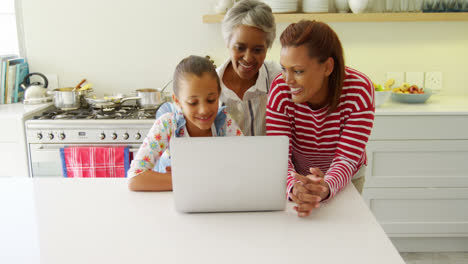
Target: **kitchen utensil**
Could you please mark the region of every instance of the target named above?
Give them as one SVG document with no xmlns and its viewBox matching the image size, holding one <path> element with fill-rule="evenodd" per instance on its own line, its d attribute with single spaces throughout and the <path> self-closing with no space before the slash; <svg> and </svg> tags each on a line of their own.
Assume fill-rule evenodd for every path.
<svg viewBox="0 0 468 264">
<path fill-rule="evenodd" d="M 74 90 L 76 90 L 80 88 L 82 84 L 86 82 L 88 80 L 84 79 L 75 87 L 74 86 Z"/>
<path fill-rule="evenodd" d="M 428 89 L 424 89 L 425 94 L 414 94 L 398 93 L 392 92 L 391 96 L 392 100 L 397 102 L 404 103 L 414 104 L 417 103 L 425 103 L 429 98 L 432 94 L 432 90 Z"/>
<path fill-rule="evenodd" d="M 138 97 L 125 97 L 121 94 L 117 94 L 109 97 L 98 98 L 94 97 L 86 97 L 84 98 L 87 103 L 92 107 L 97 109 L 101 109 L 105 108 L 106 109 L 119 107 L 122 103 L 128 101 L 133 100 L 137 100 L 140 98 Z"/>
<path fill-rule="evenodd" d="M 76 90 L 76 87 L 66 87 L 64 88 L 59 88 L 55 89 L 51 92 L 54 96 L 54 104 L 56 108 L 64 110 L 72 110 L 80 108 L 81 102 L 81 97 L 80 92 Z"/>
<path fill-rule="evenodd" d="M 48 81 L 46 77 L 42 74 L 37 72 L 33 73 L 30 73 L 25 76 L 21 84 L 20 85 L 25 91 L 24 95 L 26 100 L 36 99 L 41 98 L 47 97 L 47 91 Z M 35 75 L 40 77 L 43 79 L 44 83 L 39 82 L 35 82 L 28 84 L 30 77 Z"/>
<path fill-rule="evenodd" d="M 161 92 L 156 89 L 147 88 L 145 89 L 138 89 L 137 92 L 137 96 L 139 99 L 138 98 L 137 102 L 140 108 L 145 109 L 156 109 L 161 103 L 162 102 L 161 97 Z"/>
<path fill-rule="evenodd" d="M 89 90 L 92 86 L 92 84 L 88 83 L 86 84 L 82 87 L 77 90 L 81 91 L 85 91 Z"/>
<path fill-rule="evenodd" d="M 161 90 L 160 92 L 162 95 L 164 91 L 167 87 L 173 80 L 171 80 L 165 84 Z"/>
</svg>

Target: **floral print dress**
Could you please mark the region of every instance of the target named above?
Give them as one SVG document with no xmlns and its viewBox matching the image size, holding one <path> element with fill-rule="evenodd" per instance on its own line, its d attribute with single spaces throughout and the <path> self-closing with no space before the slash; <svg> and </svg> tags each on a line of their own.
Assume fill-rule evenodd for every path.
<svg viewBox="0 0 468 264">
<path fill-rule="evenodd" d="M 170 112 L 159 117 L 155 122 L 144 140 L 132 162 L 126 177 L 130 178 L 148 170 L 153 170 L 156 164 L 166 150 L 170 152 L 170 142 L 172 137 L 176 136 L 176 130 L 179 137 L 188 137 L 189 135 L 185 125 L 178 127 L 177 114 Z M 243 135 L 240 129 L 226 112 L 224 109 L 221 113 L 226 115 L 226 119 L 222 128 L 223 134 L 219 135 L 216 131 L 214 124 L 212 126 L 213 136 L 241 136 Z"/>
</svg>

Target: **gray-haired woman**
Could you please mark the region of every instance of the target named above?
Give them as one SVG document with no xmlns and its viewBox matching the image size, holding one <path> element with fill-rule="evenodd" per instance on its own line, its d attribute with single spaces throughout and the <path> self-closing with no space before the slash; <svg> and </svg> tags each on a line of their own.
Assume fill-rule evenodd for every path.
<svg viewBox="0 0 468 264">
<path fill-rule="evenodd" d="M 235 4 L 227 13 L 222 23 L 222 33 L 230 53 L 230 58 L 221 66 L 217 70 L 221 83 L 222 90 L 220 100 L 226 107 L 227 111 L 239 126 L 244 134 L 248 136 L 266 135 L 265 117 L 266 105 L 269 88 L 275 77 L 282 72 L 279 64 L 272 62 L 265 62 L 266 53 L 274 41 L 276 33 L 276 27 L 271 8 L 264 3 L 254 0 L 244 0 Z"/>
</svg>

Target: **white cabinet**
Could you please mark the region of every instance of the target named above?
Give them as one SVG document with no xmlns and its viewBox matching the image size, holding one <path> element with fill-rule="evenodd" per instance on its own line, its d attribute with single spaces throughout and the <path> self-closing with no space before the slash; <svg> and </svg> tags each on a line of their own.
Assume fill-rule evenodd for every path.
<svg viewBox="0 0 468 264">
<path fill-rule="evenodd" d="M 11 117 L 5 117 L 1 119 L 2 128 L 0 130 L 0 177 L 11 176 L 27 176 L 28 174 L 27 160 L 24 131 L 24 126 L 21 124 L 22 120 L 13 116 Z"/>
<path fill-rule="evenodd" d="M 451 237 L 468 236 L 468 188 L 367 188 L 365 191 L 366 200 L 371 210 L 387 234 L 392 237 Z"/>
<path fill-rule="evenodd" d="M 411 187 L 464 187 L 468 188 L 468 140 L 383 140 L 381 141 L 370 141 L 367 147 L 368 161 L 368 165 L 366 173 L 366 187 L 400 187 L 404 188 Z"/>
<path fill-rule="evenodd" d="M 0 177 L 28 177 L 29 173 L 24 123 L 25 120 L 30 119 L 33 115 L 38 113 L 51 106 L 51 104 L 33 105 L 26 106 L 20 103 L 14 104 L 0 105 Z"/>
<path fill-rule="evenodd" d="M 369 207 L 387 234 L 392 238 L 466 238 L 468 242 L 468 115 L 415 115 L 376 115 L 373 132 L 367 147 L 368 163 L 366 174 L 366 180 L 363 196 Z"/>
</svg>

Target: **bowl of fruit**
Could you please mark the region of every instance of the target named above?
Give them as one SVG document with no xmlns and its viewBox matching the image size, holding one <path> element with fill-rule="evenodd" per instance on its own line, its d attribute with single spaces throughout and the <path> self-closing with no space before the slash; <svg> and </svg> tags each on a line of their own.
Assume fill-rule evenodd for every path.
<svg viewBox="0 0 468 264">
<path fill-rule="evenodd" d="M 411 104 L 424 103 L 431 97 L 432 93 L 433 92 L 429 89 L 425 89 L 421 88 L 416 85 L 411 85 L 407 83 L 403 83 L 400 87 L 394 88 L 393 87 L 391 97 L 393 101 L 394 101 L 402 103 L 409 103 Z"/>
<path fill-rule="evenodd" d="M 375 107 L 379 107 L 380 106 L 388 100 L 391 94 L 391 89 L 387 89 L 383 87 L 381 86 L 383 85 L 373 83 L 375 91 L 374 96 L 375 103 Z"/>
</svg>

